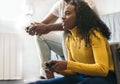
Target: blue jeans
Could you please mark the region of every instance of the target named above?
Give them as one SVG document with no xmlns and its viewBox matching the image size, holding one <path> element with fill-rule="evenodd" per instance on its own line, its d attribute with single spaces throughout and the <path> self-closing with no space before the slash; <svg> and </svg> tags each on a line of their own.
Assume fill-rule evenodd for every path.
<svg viewBox="0 0 120 84">
<path fill-rule="evenodd" d="M 62 77 L 58 78 L 54 78 L 42 81 L 38 81 L 30 83 L 28 84 L 117 84 L 116 81 L 115 74 L 110 72 L 107 77 L 95 77 L 82 74 L 75 75 Z"/>
</svg>

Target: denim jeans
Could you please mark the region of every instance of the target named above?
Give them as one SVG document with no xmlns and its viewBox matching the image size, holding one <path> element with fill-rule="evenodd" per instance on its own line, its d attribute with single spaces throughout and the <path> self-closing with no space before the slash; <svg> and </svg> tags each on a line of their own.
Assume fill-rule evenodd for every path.
<svg viewBox="0 0 120 84">
<path fill-rule="evenodd" d="M 108 76 L 106 77 L 101 77 L 97 76 L 99 77 L 90 76 L 82 74 L 80 74 L 69 76 L 62 77 L 58 78 L 54 78 L 46 80 L 38 81 L 30 83 L 28 84 L 116 84 L 116 80 L 115 75 L 113 72 L 109 72 Z"/>
</svg>

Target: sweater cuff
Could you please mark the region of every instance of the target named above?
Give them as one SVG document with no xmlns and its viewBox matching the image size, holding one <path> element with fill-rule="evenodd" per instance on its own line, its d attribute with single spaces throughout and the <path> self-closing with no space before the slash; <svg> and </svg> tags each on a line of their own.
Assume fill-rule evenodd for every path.
<svg viewBox="0 0 120 84">
<path fill-rule="evenodd" d="M 74 66 L 75 66 L 73 61 L 68 61 L 67 66 L 68 71 L 70 69 Z"/>
</svg>

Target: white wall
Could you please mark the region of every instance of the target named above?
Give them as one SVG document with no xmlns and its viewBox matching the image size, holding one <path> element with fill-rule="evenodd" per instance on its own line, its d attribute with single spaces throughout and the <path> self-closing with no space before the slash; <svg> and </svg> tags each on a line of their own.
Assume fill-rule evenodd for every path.
<svg viewBox="0 0 120 84">
<path fill-rule="evenodd" d="M 26 43 L 24 45 L 27 47 L 24 47 L 24 49 L 26 53 L 24 56 L 23 63 L 24 61 L 23 70 L 23 75 L 25 80 L 38 77 L 40 76 L 40 60 L 38 56 L 39 56 L 36 51 L 37 51 L 36 49 L 35 40 L 34 42 L 35 38 L 33 37 L 28 35 L 27 34 L 25 38 L 24 36 L 24 39 L 27 38 Z M 50 9 L 52 6 L 57 0 L 50 0 L 52 1 L 46 0 L 26 0 L 25 12 L 24 21 L 24 22 L 28 24 L 29 23 L 33 21 L 38 22 L 42 20 L 50 10 Z M 30 42 L 31 40 L 32 44 Z M 29 37 L 29 41 L 28 39 Z M 30 47 L 31 46 L 33 47 Z"/>
<path fill-rule="evenodd" d="M 22 38 L 23 46 L 22 45 L 23 49 L 23 55 L 22 59 L 23 65 L 23 78 L 25 79 L 37 77 L 39 76 L 40 64 L 39 66 L 40 62 L 40 61 L 38 56 L 35 44 L 35 40 L 34 37 L 27 34 L 26 35 L 25 28 L 26 24 L 31 22 L 32 21 L 40 21 L 49 11 L 53 4 L 54 2 L 55 4 L 56 0 L 48 1 L 50 0 L 26 0 L 26 4 L 27 4 L 32 7 L 32 10 L 31 15 L 25 16 L 26 12 L 27 13 L 25 4 L 25 0 L 0 0 L 0 11 L 1 9 L 0 14 L 0 32 L 5 32 L 10 33 L 8 32 L 15 33 L 13 32 L 19 33 Z"/>
<path fill-rule="evenodd" d="M 108 14 L 116 12 L 119 12 L 120 10 L 120 4 L 119 6 L 120 0 L 93 0 L 94 3 L 100 15 Z"/>
<path fill-rule="evenodd" d="M 26 12 L 24 13 L 28 14 L 28 13 L 32 15 L 32 19 L 35 21 L 42 21 L 40 20 L 44 18 L 45 15 L 46 17 L 46 15 L 50 10 L 50 9 L 52 6 L 57 0 L 50 0 L 52 1 L 48 0 L 26 0 Z"/>
<path fill-rule="evenodd" d="M 12 19 L 10 20 L 17 19 L 21 14 L 22 16 L 23 11 L 23 7 L 25 0 L 0 0 L 0 18 L 7 19 Z"/>
</svg>

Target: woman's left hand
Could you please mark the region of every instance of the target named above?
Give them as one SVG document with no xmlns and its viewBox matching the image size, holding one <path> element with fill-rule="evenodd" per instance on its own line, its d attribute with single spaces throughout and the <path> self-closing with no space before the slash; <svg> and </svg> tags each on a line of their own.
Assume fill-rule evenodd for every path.
<svg viewBox="0 0 120 84">
<path fill-rule="evenodd" d="M 54 73 L 48 69 L 45 69 L 45 71 L 47 79 L 54 78 Z"/>
<path fill-rule="evenodd" d="M 58 72 L 64 70 L 68 69 L 67 68 L 67 61 L 63 60 L 62 61 L 56 60 L 51 60 L 50 62 L 54 64 L 50 69 L 50 70 L 54 72 Z"/>
</svg>

